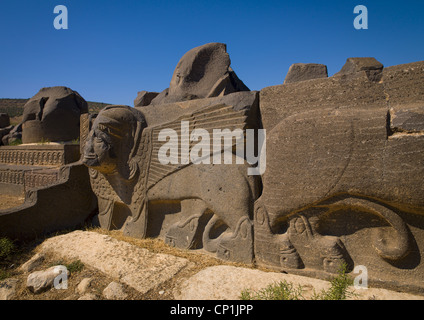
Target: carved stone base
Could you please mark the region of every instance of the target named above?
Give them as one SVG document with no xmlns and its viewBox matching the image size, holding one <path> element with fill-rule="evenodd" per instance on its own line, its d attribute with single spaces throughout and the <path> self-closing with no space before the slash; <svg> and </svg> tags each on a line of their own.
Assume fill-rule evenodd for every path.
<svg viewBox="0 0 424 320">
<path fill-rule="evenodd" d="M 260 199 L 256 203 L 254 225 L 255 232 L 254 236 L 255 258 L 258 265 L 281 271 L 327 279 L 339 271 L 342 264 L 346 265 L 348 271 L 355 277 L 354 268 L 361 265 L 367 268 L 369 285 L 405 290 L 411 292 L 424 292 L 424 284 L 421 280 L 424 273 L 423 265 L 420 263 L 424 231 L 416 227 L 424 223 L 424 217 L 395 211 L 394 209 L 371 200 L 363 198 L 347 197 L 348 198 L 330 200 L 320 206 L 312 207 L 305 211 L 296 213 L 287 217 L 285 221 L 280 221 L 280 227 L 272 229 L 266 208 L 262 205 Z M 406 221 L 412 224 L 407 226 Z M 277 228 L 281 233 L 276 233 Z"/>
<path fill-rule="evenodd" d="M 217 257 L 227 260 L 231 261 L 240 262 L 248 264 L 252 263 L 253 257 L 253 248 L 252 244 L 253 240 L 253 226 L 248 218 L 242 218 L 239 222 L 235 231 L 231 234 L 226 233 L 222 235 L 218 243 L 217 252 Z"/>
<path fill-rule="evenodd" d="M 199 237 L 201 240 L 201 235 L 203 230 L 199 227 L 199 221 L 202 216 L 194 215 L 182 223 L 174 223 L 168 231 L 165 237 L 165 243 L 171 246 L 186 249 L 196 249 L 199 244 Z"/>
<path fill-rule="evenodd" d="M 0 210 L 0 237 L 6 236 L 12 239 L 32 239 L 36 237 L 40 237 L 51 232 L 79 227 L 96 211 L 97 203 L 95 196 L 91 190 L 87 168 L 81 164 L 77 163 L 61 167 L 59 171 L 59 179 L 50 184 L 31 189 L 25 192 L 25 201 L 22 205 L 4 210 Z M 9 188 L 15 184 L 9 184 Z"/>
</svg>

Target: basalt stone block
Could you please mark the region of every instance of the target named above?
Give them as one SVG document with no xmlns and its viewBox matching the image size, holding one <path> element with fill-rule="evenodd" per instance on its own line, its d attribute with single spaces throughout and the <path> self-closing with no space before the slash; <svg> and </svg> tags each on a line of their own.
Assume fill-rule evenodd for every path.
<svg viewBox="0 0 424 320">
<path fill-rule="evenodd" d="M 88 222 L 90 217 L 97 208 L 97 202 L 91 189 L 87 168 L 81 164 L 77 162 L 48 170 L 44 169 L 41 173 L 37 167 L 32 173 L 30 167 L 26 167 L 26 171 L 21 169 L 15 170 L 16 178 L 12 177 L 10 173 L 3 174 L 8 180 L 7 186 L 11 189 L 17 185 L 26 190 L 24 203 L 16 207 L 0 210 L 0 237 L 7 237 L 20 240 L 31 239 L 61 230 L 77 228 Z M 23 179 L 18 179 L 18 172 L 24 173 Z M 34 182 L 34 186 L 30 187 L 30 182 Z M 0 183 L 0 187 L 5 187 L 4 183 Z"/>
<path fill-rule="evenodd" d="M 235 92 L 249 90 L 230 67 L 230 59 L 229 55 L 226 51 L 226 45 L 222 43 L 209 43 L 192 49 L 185 54 L 178 63 L 172 77 L 169 88 L 165 90 L 150 102 L 154 105 L 212 97 L 229 94 Z"/>
<path fill-rule="evenodd" d="M 281 85 L 268 87 L 261 90 L 260 95 L 260 107 L 263 126 L 269 131 L 273 129 L 275 125 L 285 118 L 298 113 L 302 113 L 326 107 L 331 108 L 387 108 L 387 103 L 383 85 L 378 83 L 368 81 L 367 75 L 363 74 L 361 76 L 345 79 L 332 77 L 328 78 L 314 79 L 307 81 L 298 82 L 292 85 Z"/>
<path fill-rule="evenodd" d="M 35 144 L 31 145 L 5 146 L 0 149 L 0 164 L 10 165 L 37 166 L 60 166 L 79 161 L 80 156 L 78 144 Z"/>
<path fill-rule="evenodd" d="M 345 64 L 339 72 L 333 76 L 353 77 L 360 73 L 365 73 L 367 77 L 370 81 L 374 81 L 377 82 L 381 80 L 383 70 L 384 66 L 374 58 L 370 57 L 362 57 L 358 58 L 348 58 Z"/>
<path fill-rule="evenodd" d="M 79 125 L 80 115 L 88 112 L 88 107 L 87 103 L 77 92 L 65 87 L 51 87 L 42 89 L 24 105 L 24 109 L 22 125 L 22 137 L 23 143 L 34 143 L 42 141 L 70 141 L 79 138 Z"/>
<path fill-rule="evenodd" d="M 260 108 L 263 126 L 267 131 L 267 168 L 262 177 L 263 190 L 260 198 L 255 202 L 254 229 L 255 258 L 259 264 L 290 272 L 324 278 L 337 271 L 341 264 L 346 264 L 349 272 L 359 264 L 367 267 L 370 284 L 424 293 L 424 285 L 420 280 L 424 275 L 424 265 L 421 258 L 424 240 L 424 133 L 423 129 L 424 99 L 423 79 L 424 63 L 420 62 L 384 69 L 372 59 L 348 60 L 342 74 L 326 79 L 319 79 L 265 88 L 260 93 Z M 380 71 L 380 81 L 371 81 L 367 71 Z"/>
<path fill-rule="evenodd" d="M 328 76 L 327 65 L 308 63 L 310 64 L 298 63 L 295 64 L 291 65 L 285 79 L 284 84 L 314 79 L 321 78 L 327 78 Z"/>
<path fill-rule="evenodd" d="M 390 109 L 390 129 L 394 132 L 418 133 L 424 132 L 424 108 L 421 108 L 417 110 L 402 110 Z"/>
<path fill-rule="evenodd" d="M 422 107 L 424 104 L 424 61 L 416 62 L 388 67 L 383 69 L 383 73 L 382 84 L 389 97 L 391 107 L 399 107 L 403 109 L 408 108 Z"/>
<path fill-rule="evenodd" d="M 10 126 L 10 119 L 8 114 L 6 113 L 0 113 L 0 128 L 5 128 L 9 126 Z"/>
<path fill-rule="evenodd" d="M 388 115 L 390 126 L 390 132 L 394 135 L 418 135 L 424 132 L 424 117 L 423 113 L 424 99 L 424 62 L 413 63 L 389 67 L 384 69 L 382 81 L 385 92 L 389 98 L 390 108 Z"/>
<path fill-rule="evenodd" d="M 91 189 L 89 177 L 87 168 L 79 162 L 80 158 L 80 148 L 78 144 L 70 143 L 52 143 L 50 144 L 40 144 L 9 146 L 0 146 L 0 196 L 9 195 L 17 198 L 22 197 L 25 201 L 8 206 L 4 206 L 0 211 L 0 237 L 5 236 L 15 239 L 32 239 L 47 233 L 80 226 L 88 219 L 97 206 L 97 202 Z"/>
<path fill-rule="evenodd" d="M 155 92 L 140 91 L 134 101 L 134 107 L 140 107 L 149 105 L 153 99 L 157 97 L 159 93 Z"/>
<path fill-rule="evenodd" d="M 141 111 L 149 125 L 156 125 L 166 123 L 172 119 L 176 119 L 183 114 L 198 111 L 214 105 L 224 104 L 238 111 L 245 110 L 247 113 L 247 117 L 246 121 L 249 128 L 259 128 L 259 91 L 244 91 L 218 97 L 193 100 L 191 100 L 178 103 L 171 103 L 159 105 L 150 105 L 146 107 L 136 109 Z"/>
</svg>

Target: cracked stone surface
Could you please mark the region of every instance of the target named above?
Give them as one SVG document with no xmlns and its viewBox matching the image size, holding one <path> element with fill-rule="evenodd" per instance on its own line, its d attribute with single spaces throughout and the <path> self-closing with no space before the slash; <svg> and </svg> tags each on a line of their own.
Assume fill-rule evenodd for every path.
<svg viewBox="0 0 424 320">
<path fill-rule="evenodd" d="M 181 258 L 165 254 L 157 254 L 122 241 L 117 240 L 109 236 L 87 231 L 76 231 L 51 238 L 44 242 L 41 247 L 42 252 L 49 252 L 64 258 L 74 259 L 78 259 L 83 263 L 93 267 L 113 278 L 135 289 L 141 293 L 145 293 L 168 280 L 174 276 L 188 264 L 188 260 Z"/>
</svg>

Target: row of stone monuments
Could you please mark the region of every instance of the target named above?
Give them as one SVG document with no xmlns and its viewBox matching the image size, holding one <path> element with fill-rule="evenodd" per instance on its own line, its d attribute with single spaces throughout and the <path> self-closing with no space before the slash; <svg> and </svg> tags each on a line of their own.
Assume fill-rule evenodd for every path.
<svg viewBox="0 0 424 320">
<path fill-rule="evenodd" d="M 31 137 L 48 136 L 50 141 L 73 140 L 79 125 L 81 157 L 73 162 L 57 163 L 64 157 L 59 150 L 42 161 L 27 144 L 18 151 L 0 147 L 0 163 L 29 166 L 43 165 L 62 174 L 70 167 L 81 169 L 77 189 L 82 190 L 86 200 L 63 204 L 64 198 L 56 198 L 54 189 L 67 184 L 51 178 L 43 190 L 38 183 L 26 184 L 29 193 L 45 191 L 58 206 L 74 208 L 80 203 L 86 203 L 77 219 L 43 213 L 22 214 L 22 209 L 0 213 L 0 233 L 22 237 L 60 227 L 60 218 L 69 225 L 85 221 L 93 212 L 93 193 L 99 210 L 93 220 L 103 228 L 121 230 L 125 235 L 142 238 L 159 237 L 172 246 L 212 253 L 222 259 L 264 266 L 282 271 L 324 278 L 336 272 L 343 262 L 351 270 L 358 265 L 366 266 L 370 283 L 419 292 L 424 292 L 424 188 L 424 62 L 419 62 L 385 68 L 375 58 L 349 58 L 338 74 L 328 78 L 326 65 L 315 64 L 293 64 L 283 84 L 251 92 L 230 67 L 230 59 L 224 44 L 212 43 L 188 51 L 178 63 L 168 88 L 161 92 L 140 91 L 132 107 L 117 105 L 104 107 L 98 115 L 89 114 L 83 99 L 75 92 L 58 101 L 74 104 L 74 111 L 57 111 L 65 117 L 51 126 L 45 115 L 53 99 L 48 90 L 65 92 L 67 88 L 44 89 L 29 102 L 21 129 L 25 141 L 27 128 Z M 249 170 L 260 164 L 248 160 L 248 145 L 240 154 L 236 138 L 226 149 L 215 149 L 208 137 L 212 137 L 216 130 L 242 131 L 245 143 L 250 129 L 255 134 L 254 152 L 264 165 L 261 175 L 249 174 Z M 182 148 L 189 154 L 202 153 L 200 164 L 187 161 Z M 209 160 L 223 157 L 227 150 L 232 154 L 232 162 L 216 163 Z M 35 216 L 39 218 L 37 227 L 20 227 Z M 70 126 L 73 137 L 64 133 L 54 133 Z M 14 180 L 25 181 L 35 179 L 26 174 Z M 266 139 L 260 143 L 259 131 L 266 133 Z M 77 116 L 79 121 L 70 120 L 71 115 Z M 178 136 L 173 141 L 171 132 Z"/>
<path fill-rule="evenodd" d="M 8 126 L 2 137 L 3 146 L 0 147 L 0 202 L 3 195 L 13 197 L 24 198 L 24 202 L 14 206 L 0 210 L 0 234 L 15 239 L 22 239 L 33 238 L 43 234 L 68 228 L 74 228 L 84 223 L 87 218 L 96 211 L 97 202 L 91 189 L 87 169 L 80 161 L 80 148 L 79 144 L 80 120 L 81 115 L 88 112 L 87 102 L 76 92 L 66 87 L 43 88 L 25 104 L 22 122 L 15 126 Z"/>
</svg>

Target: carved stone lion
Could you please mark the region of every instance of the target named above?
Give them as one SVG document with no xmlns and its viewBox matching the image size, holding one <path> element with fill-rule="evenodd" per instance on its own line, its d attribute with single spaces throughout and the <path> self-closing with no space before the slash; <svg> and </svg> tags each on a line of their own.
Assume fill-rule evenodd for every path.
<svg viewBox="0 0 424 320">
<path fill-rule="evenodd" d="M 161 129 L 174 127 L 183 120 L 196 123 L 195 119 L 200 116 L 204 120 L 210 114 L 215 117 L 214 126 L 220 128 L 216 121 L 216 112 L 222 113 L 228 112 L 235 118 L 244 119 L 244 111 L 235 111 L 227 106 L 218 105 L 182 117 L 173 122 L 158 126 L 149 127 L 143 115 L 139 110 L 125 106 L 108 106 L 99 113 L 93 124 L 84 147 L 83 162 L 89 168 L 92 187 L 98 199 L 99 209 L 99 220 L 101 227 L 108 229 L 121 229 L 126 235 L 144 238 L 148 233 L 149 201 L 161 201 L 193 199 L 201 203 L 196 212 L 190 212 L 187 219 L 174 224 L 167 230 L 165 240 L 172 245 L 188 248 L 197 248 L 202 247 L 208 251 L 215 252 L 222 258 L 251 263 L 253 257 L 252 224 L 253 206 L 257 191 L 254 178 L 247 176 L 247 166 L 237 164 L 217 165 L 212 164 L 162 165 L 158 159 L 158 148 L 163 142 L 158 142 L 158 135 Z M 222 125 L 229 125 L 227 120 Z"/>
</svg>

